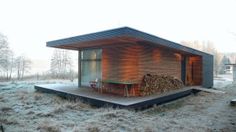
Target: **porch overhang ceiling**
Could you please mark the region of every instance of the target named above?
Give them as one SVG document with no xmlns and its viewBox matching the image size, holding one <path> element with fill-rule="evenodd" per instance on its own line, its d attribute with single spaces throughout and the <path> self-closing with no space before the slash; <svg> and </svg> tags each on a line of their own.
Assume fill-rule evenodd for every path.
<svg viewBox="0 0 236 132">
<path fill-rule="evenodd" d="M 128 44 L 150 44 L 162 47 L 167 48 L 178 51 L 179 52 L 187 54 L 200 55 L 200 56 L 207 55 L 211 55 L 204 52 L 184 46 L 180 44 L 152 35 L 143 32 L 127 27 L 123 27 L 121 28 L 115 29 L 94 33 L 83 35 L 68 38 L 51 41 L 47 42 L 47 46 L 50 47 L 75 50 L 90 48 L 97 48 L 105 46 L 117 45 Z"/>
</svg>

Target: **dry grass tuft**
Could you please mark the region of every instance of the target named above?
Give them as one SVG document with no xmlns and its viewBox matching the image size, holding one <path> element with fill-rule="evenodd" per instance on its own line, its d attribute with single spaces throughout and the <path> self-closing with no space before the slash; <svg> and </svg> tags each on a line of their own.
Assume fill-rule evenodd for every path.
<svg viewBox="0 0 236 132">
<path fill-rule="evenodd" d="M 13 125 L 19 124 L 16 120 L 4 119 L 0 119 L 0 124 Z"/>
<path fill-rule="evenodd" d="M 155 130 L 150 126 L 146 126 L 144 130 L 146 132 L 155 132 Z"/>
<path fill-rule="evenodd" d="M 1 110 L 3 112 L 8 112 L 14 110 L 10 107 L 4 106 L 6 107 L 2 107 Z"/>
<path fill-rule="evenodd" d="M 127 110 L 121 109 L 111 109 L 113 108 L 103 109 L 104 108 L 100 109 L 101 113 L 101 117 L 104 118 L 108 119 L 106 120 L 117 119 L 122 120 L 127 118 L 127 116 L 132 112 Z"/>
<path fill-rule="evenodd" d="M 34 111 L 30 111 L 26 114 L 29 115 L 35 114 L 35 112 Z"/>
<path fill-rule="evenodd" d="M 74 127 L 72 131 L 73 132 L 81 132 L 81 129 L 78 127 Z"/>
<path fill-rule="evenodd" d="M 61 104 L 65 102 L 65 99 L 64 99 L 59 96 L 53 96 L 53 103 L 56 104 Z"/>
<path fill-rule="evenodd" d="M 171 102 L 161 105 L 155 105 L 151 108 L 147 109 L 142 112 L 143 113 L 150 115 L 154 115 L 169 111 L 178 109 L 184 106 L 184 104 L 186 101 L 187 97 L 184 99 L 179 99 L 175 101 Z"/>
<path fill-rule="evenodd" d="M 4 102 L 3 103 L 7 101 L 3 98 L 0 98 L 0 102 Z"/>
<path fill-rule="evenodd" d="M 108 119 L 117 118 L 118 114 L 115 110 L 114 112 L 109 112 L 104 114 L 104 117 Z"/>
<path fill-rule="evenodd" d="M 39 93 L 35 93 L 34 96 L 34 100 L 37 100 L 35 101 L 40 100 L 44 97 L 41 96 L 43 95 Z"/>
<path fill-rule="evenodd" d="M 87 128 L 88 132 L 100 132 L 100 129 L 96 126 L 90 126 Z"/>
<path fill-rule="evenodd" d="M 17 99 L 21 100 L 25 100 L 26 98 L 26 96 L 24 95 L 19 95 L 19 98 Z"/>
<path fill-rule="evenodd" d="M 73 110 L 79 109 L 80 108 L 77 104 L 73 103 L 66 103 L 65 106 L 67 108 Z"/>
<path fill-rule="evenodd" d="M 53 111 L 52 113 L 56 114 L 60 114 L 64 112 L 66 110 L 64 108 L 59 106 L 60 107 L 56 107 Z"/>
<path fill-rule="evenodd" d="M 26 100 L 29 94 L 29 92 L 25 91 L 20 91 L 15 95 L 17 95 L 19 100 Z"/>
<path fill-rule="evenodd" d="M 53 113 L 49 112 L 50 113 L 40 113 L 36 114 L 36 116 L 43 117 L 54 117 Z"/>
<path fill-rule="evenodd" d="M 91 106 L 87 104 L 83 103 L 79 101 L 75 101 L 77 102 L 69 102 L 65 104 L 65 108 L 67 108 L 73 110 L 77 110 L 86 108 L 90 108 Z"/>
<path fill-rule="evenodd" d="M 42 122 L 41 122 L 37 128 L 39 130 L 42 132 L 61 132 L 60 128 L 58 128 L 60 127 L 54 124 L 52 123 L 54 122 L 44 121 Z"/>
</svg>

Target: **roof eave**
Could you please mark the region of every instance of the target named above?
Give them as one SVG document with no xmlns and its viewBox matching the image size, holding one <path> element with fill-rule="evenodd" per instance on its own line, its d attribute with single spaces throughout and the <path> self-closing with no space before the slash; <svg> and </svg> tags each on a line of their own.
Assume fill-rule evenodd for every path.
<svg viewBox="0 0 236 132">
<path fill-rule="evenodd" d="M 99 32 L 82 35 L 68 38 L 51 41 L 46 42 L 46 45 L 49 47 L 58 47 L 64 45 L 68 45 L 78 43 L 83 43 L 83 42 L 99 40 L 104 39 L 108 39 L 112 38 L 125 36 L 130 37 L 141 39 L 145 41 L 151 42 L 158 45 L 164 46 L 170 48 L 179 50 L 193 54 L 204 56 L 202 55 L 208 55 L 212 56 L 211 54 L 207 53 L 179 44 L 162 38 L 146 33 L 132 28 L 126 27 L 120 27 L 122 28 L 113 29 Z"/>
</svg>

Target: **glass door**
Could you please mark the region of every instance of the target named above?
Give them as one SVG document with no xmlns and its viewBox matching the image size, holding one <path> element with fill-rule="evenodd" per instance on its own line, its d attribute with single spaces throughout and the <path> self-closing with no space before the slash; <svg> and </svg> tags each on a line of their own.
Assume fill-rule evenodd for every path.
<svg viewBox="0 0 236 132">
<path fill-rule="evenodd" d="M 100 49 L 91 49 L 89 50 L 83 50 L 81 53 L 81 85 L 84 86 L 90 86 L 89 82 L 91 81 L 100 80 L 101 80 L 101 60 L 102 50 Z"/>
</svg>

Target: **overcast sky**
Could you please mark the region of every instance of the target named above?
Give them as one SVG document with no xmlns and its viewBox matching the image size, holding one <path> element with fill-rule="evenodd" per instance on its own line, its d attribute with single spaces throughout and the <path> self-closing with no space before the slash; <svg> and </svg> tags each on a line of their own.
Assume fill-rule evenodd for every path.
<svg viewBox="0 0 236 132">
<path fill-rule="evenodd" d="M 236 0 L 197 0 L 193 1 L 189 0 L 164 0 L 160 1 L 156 0 L 101 0 L 86 0 L 82 1 L 78 0 L 37 0 L 0 0 L 0 32 L 7 36 L 11 47 L 17 55 L 24 54 L 32 59 L 42 61 L 42 65 L 48 65 L 52 51 L 52 48 L 46 48 L 46 41 L 79 35 L 118 27 L 127 26 L 173 41 L 178 42 L 185 40 L 208 40 L 213 41 L 219 51 L 224 52 L 236 52 L 236 34 L 234 37 L 233 33 L 236 33 Z"/>
</svg>

